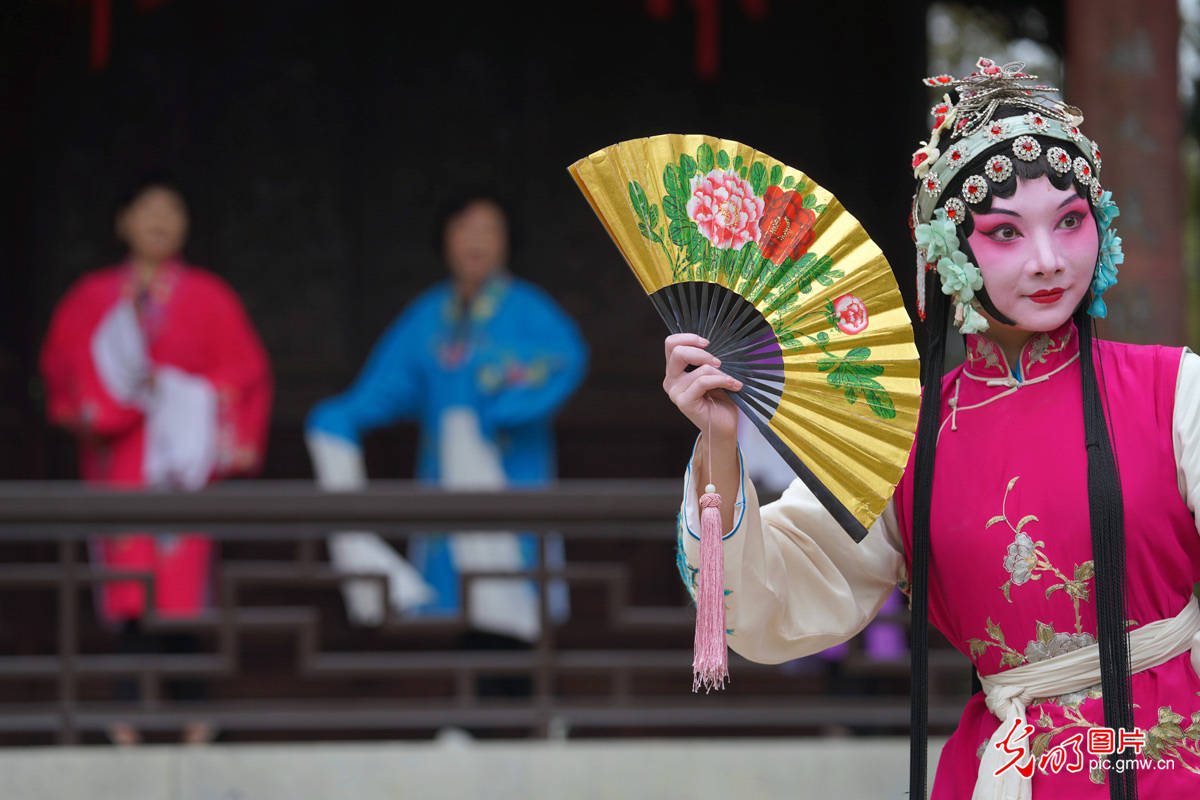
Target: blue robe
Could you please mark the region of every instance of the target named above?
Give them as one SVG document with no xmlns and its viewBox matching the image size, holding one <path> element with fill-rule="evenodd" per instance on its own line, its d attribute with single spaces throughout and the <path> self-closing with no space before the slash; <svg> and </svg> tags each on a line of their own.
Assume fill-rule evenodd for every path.
<svg viewBox="0 0 1200 800">
<path fill-rule="evenodd" d="M 439 283 L 419 296 L 400 314 L 377 343 L 358 377 L 348 391 L 320 402 L 308 417 L 307 430 L 335 436 L 357 445 L 366 431 L 415 418 L 420 428 L 416 470 L 418 481 L 440 481 L 439 446 L 442 413 L 448 408 L 465 407 L 475 410 L 482 434 L 497 446 L 508 485 L 534 486 L 548 482 L 556 475 L 552 417 L 581 382 L 586 370 L 587 348 L 575 324 L 543 290 L 518 278 L 503 276 L 489 280 L 464 314 L 450 282 Z M 437 593 L 436 600 L 418 610 L 427 613 L 457 613 L 459 609 L 459 581 L 445 535 L 415 537 L 410 550 L 411 561 Z M 524 534 L 520 543 L 527 567 L 536 564 L 537 538 Z"/>
</svg>

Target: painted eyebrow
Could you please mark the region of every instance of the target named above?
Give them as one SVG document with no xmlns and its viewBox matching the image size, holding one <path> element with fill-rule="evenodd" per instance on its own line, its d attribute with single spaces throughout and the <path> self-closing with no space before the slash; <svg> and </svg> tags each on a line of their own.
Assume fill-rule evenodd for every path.
<svg viewBox="0 0 1200 800">
<path fill-rule="evenodd" d="M 993 207 L 988 212 L 976 215 L 985 217 L 992 214 L 1002 214 L 1019 218 L 1022 216 L 1015 211 Z M 1067 198 L 1058 205 L 1060 209 L 1077 200 L 1084 200 L 1077 195 Z"/>
</svg>

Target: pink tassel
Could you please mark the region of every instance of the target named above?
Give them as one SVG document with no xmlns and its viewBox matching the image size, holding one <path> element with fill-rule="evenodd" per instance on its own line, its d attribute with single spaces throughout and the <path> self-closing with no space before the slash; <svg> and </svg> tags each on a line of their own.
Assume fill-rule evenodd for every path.
<svg viewBox="0 0 1200 800">
<path fill-rule="evenodd" d="M 700 499 L 701 513 L 701 541 L 696 600 L 697 614 L 694 643 L 693 692 L 703 686 L 707 692 L 716 689 L 723 689 L 728 676 L 728 657 L 726 641 L 723 547 L 720 508 L 722 500 L 710 483 Z"/>
</svg>

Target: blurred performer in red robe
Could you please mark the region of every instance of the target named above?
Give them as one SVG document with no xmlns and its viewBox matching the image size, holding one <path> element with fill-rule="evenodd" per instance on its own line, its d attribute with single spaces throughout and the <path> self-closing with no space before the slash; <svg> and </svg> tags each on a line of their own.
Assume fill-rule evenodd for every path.
<svg viewBox="0 0 1200 800">
<path fill-rule="evenodd" d="M 55 310 L 41 356 L 49 419 L 78 435 L 81 478 L 88 483 L 110 487 L 197 490 L 222 477 L 254 472 L 262 462 L 273 386 L 265 351 L 233 289 L 214 274 L 185 264 L 180 256 L 188 228 L 188 212 L 181 193 L 167 182 L 145 182 L 129 195 L 117 213 L 116 232 L 130 250 L 125 262 L 85 275 L 73 285 Z M 194 618 L 207 604 L 213 544 L 203 535 L 130 534 L 99 538 L 92 555 L 106 567 L 154 574 L 153 611 L 161 617 Z M 147 611 L 143 585 L 119 580 L 104 585 L 98 595 L 101 615 L 130 636 L 141 636 L 136 621 Z M 170 647 L 159 642 L 150 649 Z"/>
</svg>

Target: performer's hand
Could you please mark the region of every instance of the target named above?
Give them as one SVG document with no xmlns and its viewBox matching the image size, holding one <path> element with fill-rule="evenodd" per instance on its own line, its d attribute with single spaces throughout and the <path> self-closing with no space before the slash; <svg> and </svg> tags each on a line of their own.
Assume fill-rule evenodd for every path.
<svg viewBox="0 0 1200 800">
<path fill-rule="evenodd" d="M 717 444 L 733 444 L 737 435 L 737 409 L 725 390 L 739 390 L 743 383 L 719 371 L 720 361 L 704 349 L 709 343 L 698 335 L 685 333 L 668 336 L 665 341 L 666 371 L 663 387 L 670 399 L 691 422 L 703 432 L 708 432 Z M 689 365 L 696 368 L 688 371 Z"/>
</svg>

